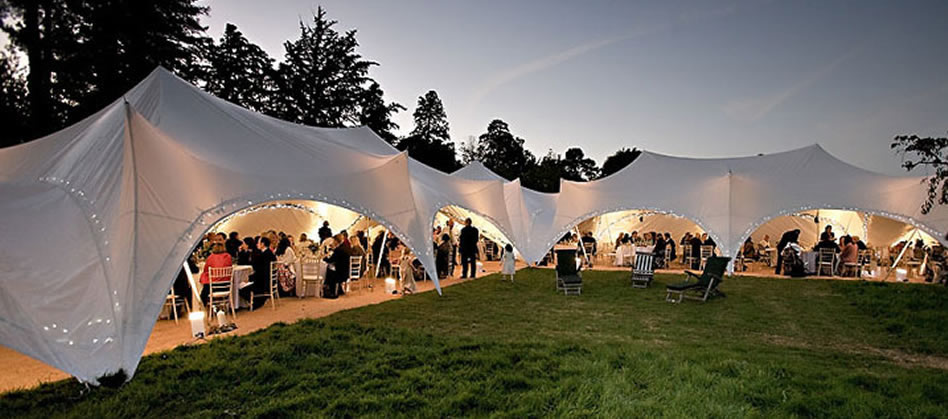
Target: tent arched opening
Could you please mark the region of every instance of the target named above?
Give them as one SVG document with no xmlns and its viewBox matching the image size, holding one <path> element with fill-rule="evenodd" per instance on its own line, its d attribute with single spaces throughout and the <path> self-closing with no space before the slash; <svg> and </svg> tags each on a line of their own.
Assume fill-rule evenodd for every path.
<svg viewBox="0 0 948 419">
<path fill-rule="evenodd" d="M 482 240 L 485 239 L 494 243 L 499 249 L 510 243 L 519 254 L 516 244 L 510 237 L 510 233 L 492 219 L 480 213 L 463 207 L 458 205 L 449 205 L 440 209 L 436 214 L 433 227 L 444 226 L 448 220 L 452 220 L 458 230 L 454 233 L 459 233 L 459 229 L 463 228 L 465 220 L 469 218 L 472 220 L 472 225 L 477 228 Z"/>
</svg>

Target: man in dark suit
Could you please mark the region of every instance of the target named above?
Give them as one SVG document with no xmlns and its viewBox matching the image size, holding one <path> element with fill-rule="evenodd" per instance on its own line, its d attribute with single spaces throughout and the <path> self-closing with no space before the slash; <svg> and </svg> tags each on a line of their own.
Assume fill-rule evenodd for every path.
<svg viewBox="0 0 948 419">
<path fill-rule="evenodd" d="M 246 300 L 254 300 L 251 302 L 254 309 L 261 307 L 266 302 L 266 298 L 257 298 L 263 295 L 269 295 L 270 291 L 270 264 L 277 260 L 276 257 L 270 249 L 270 240 L 266 237 L 261 237 L 257 243 L 257 247 L 251 256 L 253 273 L 250 277 L 251 285 L 239 290 L 239 295 Z"/>
<path fill-rule="evenodd" d="M 232 258 L 236 258 L 240 247 L 243 242 L 240 240 L 238 232 L 235 231 L 230 233 L 229 238 L 225 243 L 225 248 L 228 254 L 230 254 Z"/>
<path fill-rule="evenodd" d="M 783 250 L 789 243 L 793 241 L 794 237 L 798 237 L 800 233 L 799 229 L 784 232 L 777 246 L 777 260 L 775 270 L 776 275 L 781 273 L 783 258 Z"/>
<path fill-rule="evenodd" d="M 342 234 L 338 234 L 334 238 L 336 245 L 333 249 L 333 253 L 324 260 L 331 265 L 327 270 L 324 294 L 324 298 L 335 298 L 344 293 L 339 285 L 343 283 L 347 280 L 350 266 L 350 257 L 352 253 L 348 240 L 345 240 Z"/>
<path fill-rule="evenodd" d="M 470 278 L 476 278 L 476 268 L 477 246 L 479 238 L 479 230 L 472 226 L 472 220 L 469 218 L 465 220 L 465 226 L 461 231 L 459 238 L 459 252 L 461 256 L 462 272 L 462 279 L 467 277 L 468 267 L 470 267 Z"/>
<path fill-rule="evenodd" d="M 329 223 L 328 221 L 324 221 L 323 225 L 318 230 L 318 235 L 320 242 L 320 244 L 325 240 L 330 237 L 332 237 L 331 229 L 329 227 Z"/>
</svg>

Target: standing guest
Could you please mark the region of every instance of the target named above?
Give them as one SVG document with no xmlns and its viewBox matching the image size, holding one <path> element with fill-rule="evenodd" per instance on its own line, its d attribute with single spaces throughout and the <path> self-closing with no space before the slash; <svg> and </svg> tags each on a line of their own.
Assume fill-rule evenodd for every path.
<svg viewBox="0 0 948 419">
<path fill-rule="evenodd" d="M 266 303 L 266 299 L 256 298 L 264 295 L 269 296 L 270 292 L 270 263 L 276 261 L 276 257 L 273 253 L 270 248 L 271 243 L 269 237 L 260 237 L 257 243 L 256 250 L 251 257 L 253 273 L 250 277 L 252 285 L 242 288 L 239 292 L 240 296 L 247 300 L 251 300 L 254 309 L 258 308 Z"/>
<path fill-rule="evenodd" d="M 239 238 L 238 232 L 234 231 L 230 233 L 229 238 L 225 243 L 225 248 L 228 254 L 233 258 L 237 257 L 238 250 L 242 243 L 242 242 Z"/>
<path fill-rule="evenodd" d="M 789 243 L 793 242 L 794 238 L 798 238 L 800 233 L 799 228 L 794 230 L 787 231 L 782 235 L 777 247 L 777 261 L 775 269 L 775 273 L 779 275 L 781 271 L 783 263 L 783 250 Z"/>
<path fill-rule="evenodd" d="M 350 260 L 350 247 L 347 242 L 341 234 L 332 237 L 336 244 L 331 255 L 324 260 L 331 265 L 327 268 L 326 283 L 324 293 L 325 298 L 338 298 L 344 291 L 341 286 L 347 280 Z"/>
<path fill-rule="evenodd" d="M 382 275 L 388 275 L 391 270 L 391 266 L 388 260 L 388 247 L 383 245 L 386 235 L 386 231 L 380 231 L 374 240 L 372 246 L 372 253 L 374 258 L 381 261 L 379 267 L 379 273 Z"/>
<path fill-rule="evenodd" d="M 655 256 L 653 264 L 659 267 L 664 267 L 665 254 L 667 250 L 667 242 L 662 234 L 652 232 L 655 242 L 655 244 L 653 249 L 653 253 Z"/>
<path fill-rule="evenodd" d="M 666 252 L 670 252 L 668 260 L 673 261 L 677 259 L 676 247 L 676 243 L 674 241 L 670 232 L 664 233 L 664 237 L 666 244 Z"/>
<path fill-rule="evenodd" d="M 625 238 L 625 233 L 619 233 L 619 234 L 614 244 L 614 251 L 617 250 L 618 250 L 622 243 L 623 238 Z"/>
<path fill-rule="evenodd" d="M 515 273 L 515 260 L 513 248 L 511 244 L 507 244 L 504 248 L 504 252 L 501 256 L 501 261 L 502 269 L 501 273 L 503 278 L 505 276 L 509 276 L 510 281 L 513 282 Z"/>
<path fill-rule="evenodd" d="M 696 233 L 692 235 L 691 241 L 689 246 L 693 256 L 692 269 L 700 269 L 700 249 L 703 243 L 702 237 L 700 233 Z"/>
<path fill-rule="evenodd" d="M 449 218 L 446 223 L 445 228 L 443 232 L 449 235 L 451 241 L 452 249 L 451 255 L 449 261 L 449 276 L 454 276 L 455 272 L 454 273 L 457 262 L 457 253 L 458 241 L 454 231 L 455 230 L 454 226 L 455 226 L 453 219 Z"/>
<path fill-rule="evenodd" d="M 432 236 L 433 244 L 434 242 L 436 247 L 440 241 L 440 240 L 442 233 L 442 227 L 440 226 L 435 226 L 433 229 Z"/>
<path fill-rule="evenodd" d="M 210 283 L 209 270 L 211 268 L 223 268 L 232 266 L 232 261 L 231 257 L 226 251 L 223 245 L 219 243 L 215 243 L 211 248 L 211 254 L 207 259 L 202 273 L 200 279 L 200 283 L 204 285 L 201 292 L 201 299 L 203 303 L 207 304 L 209 295 L 210 287 L 208 284 Z M 230 277 L 225 279 L 218 279 L 218 282 L 227 281 L 231 281 Z"/>
<path fill-rule="evenodd" d="M 470 278 L 476 278 L 477 243 L 479 239 L 479 233 L 478 229 L 472 226 L 472 220 L 468 217 L 465 221 L 465 226 L 461 231 L 459 239 L 459 251 L 461 256 L 462 274 L 461 278 L 467 278 L 468 267 L 470 267 Z"/>
<path fill-rule="evenodd" d="M 436 249 L 436 271 L 439 279 L 443 279 L 449 275 L 449 261 L 452 250 L 452 247 L 449 234 L 442 234 L 441 238 L 441 242 Z"/>
<path fill-rule="evenodd" d="M 321 243 L 332 236 L 332 233 L 328 221 L 324 221 L 322 226 L 318 230 L 318 236 Z"/>
<path fill-rule="evenodd" d="M 363 230 L 359 230 L 356 234 L 356 235 L 363 250 L 367 250 L 369 248 L 368 243 L 368 238 L 366 232 Z"/>
<path fill-rule="evenodd" d="M 687 259 L 690 255 L 691 245 L 691 241 L 692 237 L 690 232 L 686 232 L 682 238 L 680 242 L 681 251 L 682 255 L 682 264 L 687 263 Z"/>
</svg>

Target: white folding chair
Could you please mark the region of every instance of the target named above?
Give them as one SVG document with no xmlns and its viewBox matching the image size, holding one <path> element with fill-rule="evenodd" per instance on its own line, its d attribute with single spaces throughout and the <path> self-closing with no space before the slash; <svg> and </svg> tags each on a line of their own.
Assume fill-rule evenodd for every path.
<svg viewBox="0 0 948 419">
<path fill-rule="evenodd" d="M 276 261 L 270 263 L 268 292 L 258 295 L 251 293 L 251 311 L 253 311 L 253 300 L 264 297 L 269 297 L 273 309 L 276 310 L 276 301 L 279 297 L 279 283 L 278 279 L 280 266 L 283 263 Z"/>
<path fill-rule="evenodd" d="M 346 293 L 356 288 L 362 288 L 361 273 L 362 275 L 362 256 L 350 256 L 348 278 L 346 286 Z"/>
<path fill-rule="evenodd" d="M 713 255 L 714 246 L 708 245 L 702 245 L 700 248 L 700 270 L 704 269 L 707 259 Z"/>
<path fill-rule="evenodd" d="M 169 290 L 169 293 L 166 297 L 165 304 L 170 306 L 169 308 L 171 312 L 173 318 L 176 324 L 178 324 L 178 308 L 181 304 L 185 307 L 187 312 L 190 313 L 190 308 L 185 297 L 177 296 L 174 292 L 173 288 Z"/>
<path fill-rule="evenodd" d="M 236 319 L 236 311 L 233 302 L 234 295 L 233 282 L 233 267 L 223 267 L 219 268 L 211 267 L 208 270 L 209 282 L 206 286 L 210 287 L 208 295 L 208 316 L 213 317 L 215 304 L 222 304 L 225 308 L 229 307 L 234 319 Z"/>
<path fill-rule="evenodd" d="M 830 248 L 820 248 L 818 255 L 818 264 L 817 275 L 821 275 L 825 272 L 829 272 L 828 276 L 834 276 L 834 266 L 835 258 L 836 254 L 834 249 Z"/>
<path fill-rule="evenodd" d="M 322 297 L 322 294 L 324 279 L 320 273 L 319 262 L 317 259 L 307 258 L 301 262 L 301 274 L 299 277 L 302 289 L 299 297 L 302 298 L 306 295 L 310 286 L 314 286 L 316 290 L 315 296 Z"/>
</svg>

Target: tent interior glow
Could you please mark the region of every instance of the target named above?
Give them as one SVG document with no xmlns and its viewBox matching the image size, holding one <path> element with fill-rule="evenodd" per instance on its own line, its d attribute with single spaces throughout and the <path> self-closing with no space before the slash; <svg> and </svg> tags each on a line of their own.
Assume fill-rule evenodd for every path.
<svg viewBox="0 0 948 419">
<path fill-rule="evenodd" d="M 236 212 L 222 219 L 211 227 L 208 231 L 228 234 L 234 231 L 238 232 L 241 238 L 247 236 L 254 236 L 269 230 L 282 231 L 296 238 L 301 233 L 306 233 L 309 238 L 316 238 L 318 230 L 324 221 L 328 221 L 334 234 L 344 230 L 353 235 L 356 231 L 366 231 L 370 239 L 385 228 L 370 218 L 348 209 L 318 201 L 302 200 L 286 200 L 269 202 L 252 206 Z M 450 219 L 454 220 L 457 229 L 461 227 L 466 218 L 471 218 L 474 226 L 478 228 L 482 236 L 501 245 L 511 242 L 494 224 L 484 217 L 458 206 L 451 205 L 444 208 L 436 214 L 435 224 L 443 226 Z"/>
<path fill-rule="evenodd" d="M 801 229 L 800 245 L 806 249 L 816 245 L 820 234 L 827 225 L 831 225 L 837 237 L 846 234 L 859 237 L 871 247 L 889 247 L 903 240 L 921 239 L 928 245 L 939 243 L 936 239 L 921 229 L 917 230 L 910 224 L 882 216 L 847 210 L 824 209 L 802 211 L 789 215 L 776 217 L 764 223 L 752 233 L 751 238 L 755 243 L 767 235 L 772 245 L 776 245 L 782 234 L 788 230 Z M 578 228 L 581 233 L 592 232 L 597 241 L 612 244 L 620 233 L 640 232 L 670 232 L 676 244 L 686 232 L 703 233 L 701 227 L 687 218 L 654 211 L 636 210 L 614 212 L 591 218 L 581 223 Z"/>
</svg>

